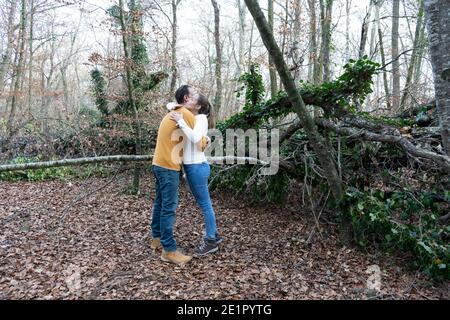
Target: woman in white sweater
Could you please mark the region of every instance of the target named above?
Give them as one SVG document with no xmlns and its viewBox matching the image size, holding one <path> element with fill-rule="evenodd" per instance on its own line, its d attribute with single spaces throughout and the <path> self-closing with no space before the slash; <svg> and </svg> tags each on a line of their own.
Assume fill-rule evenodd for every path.
<svg viewBox="0 0 450 320">
<path fill-rule="evenodd" d="M 203 243 L 197 248 L 195 252 L 198 257 L 218 250 L 218 245 L 223 239 L 218 235 L 214 210 L 211 201 L 208 188 L 208 180 L 211 172 L 202 147 L 202 138 L 207 136 L 208 127 L 213 128 L 215 126 L 213 113 L 213 109 L 207 98 L 201 94 L 194 96 L 191 104 L 184 105 L 194 114 L 196 120 L 194 129 L 191 129 L 184 120 L 182 114 L 175 111 L 171 112 L 170 116 L 172 120 L 176 121 L 179 127 L 183 132 L 187 138 L 184 145 L 183 154 L 183 166 L 189 186 L 204 216 L 205 230 L 205 237 Z"/>
</svg>

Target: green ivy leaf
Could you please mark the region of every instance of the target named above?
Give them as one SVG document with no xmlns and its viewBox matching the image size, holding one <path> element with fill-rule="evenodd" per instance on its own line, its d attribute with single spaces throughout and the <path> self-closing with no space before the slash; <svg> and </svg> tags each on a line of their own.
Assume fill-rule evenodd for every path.
<svg viewBox="0 0 450 320">
<path fill-rule="evenodd" d="M 425 249 L 429 254 L 433 254 L 433 252 L 430 247 L 423 242 L 424 241 L 419 241 L 418 244 L 419 245 Z"/>
</svg>

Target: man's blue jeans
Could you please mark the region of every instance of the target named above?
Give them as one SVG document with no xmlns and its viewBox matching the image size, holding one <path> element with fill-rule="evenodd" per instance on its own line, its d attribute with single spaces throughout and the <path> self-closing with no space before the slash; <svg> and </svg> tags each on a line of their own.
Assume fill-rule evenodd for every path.
<svg viewBox="0 0 450 320">
<path fill-rule="evenodd" d="M 198 164 L 188 164 L 184 165 L 184 168 L 189 186 L 204 216 L 204 219 L 206 231 L 206 240 L 215 240 L 216 238 L 217 230 L 215 216 L 210 197 L 208 187 L 208 179 L 210 175 L 210 165 L 206 162 Z"/>
<path fill-rule="evenodd" d="M 173 229 L 176 218 L 175 214 L 178 203 L 178 191 L 180 176 L 180 172 L 178 171 L 166 169 L 158 166 L 152 166 L 152 170 L 154 174 L 156 182 L 155 185 L 155 193 L 156 193 L 154 201 L 151 226 L 152 232 L 152 236 L 155 238 L 160 238 L 161 243 L 165 251 L 169 252 L 177 250 L 176 242 L 173 236 Z"/>
</svg>

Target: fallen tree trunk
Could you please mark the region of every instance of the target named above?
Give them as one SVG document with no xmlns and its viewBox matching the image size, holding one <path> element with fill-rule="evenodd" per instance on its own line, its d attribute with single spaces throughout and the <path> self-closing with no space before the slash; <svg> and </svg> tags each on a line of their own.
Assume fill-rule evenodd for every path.
<svg viewBox="0 0 450 320">
<path fill-rule="evenodd" d="M 17 164 L 0 165 L 0 172 L 16 171 L 23 170 L 31 170 L 55 167 L 79 165 L 98 163 L 125 162 L 147 161 L 151 161 L 153 157 L 152 155 L 115 155 L 113 156 L 105 156 L 85 158 L 68 159 L 51 161 Z M 246 162 L 265 166 L 270 164 L 269 163 L 252 157 L 242 157 L 227 156 L 223 157 L 207 157 L 207 159 L 210 163 L 225 164 L 233 161 L 242 162 Z"/>
<path fill-rule="evenodd" d="M 431 160 L 437 163 L 442 169 L 448 173 L 450 173 L 450 157 L 425 149 L 418 147 L 409 141 L 407 137 L 401 135 L 399 131 L 395 132 L 395 128 L 388 128 L 388 130 L 379 133 L 368 130 L 370 129 L 359 127 L 360 128 L 341 126 L 329 120 L 318 118 L 320 119 L 315 119 L 316 124 L 321 128 L 332 131 L 341 135 L 365 141 L 380 142 L 386 143 L 398 146 L 411 156 Z M 289 140 L 293 134 L 302 128 L 301 122 L 296 122 L 289 127 L 280 137 L 280 143 Z M 425 133 L 431 134 L 432 132 L 425 131 Z M 287 168 L 284 164 L 282 167 Z"/>
<path fill-rule="evenodd" d="M 445 155 L 436 153 L 422 148 L 419 148 L 412 143 L 405 137 L 401 135 L 384 134 L 371 132 L 363 129 L 358 130 L 353 128 L 345 127 L 340 126 L 331 121 L 323 119 L 316 119 L 317 125 L 343 135 L 357 137 L 360 139 L 368 141 L 374 141 L 387 143 L 395 145 L 401 148 L 412 156 L 431 160 L 437 163 L 448 173 L 450 173 L 450 157 Z"/>
<path fill-rule="evenodd" d="M 357 137 L 362 140 L 371 141 L 376 141 L 396 145 L 412 156 L 431 160 L 437 163 L 445 172 L 450 172 L 450 157 L 417 146 L 400 133 L 400 128 L 395 127 L 382 122 L 372 121 L 344 110 L 340 108 L 331 101 L 327 101 L 327 110 L 334 114 L 334 118 L 343 125 L 338 124 L 325 118 L 319 118 L 315 119 L 316 125 L 343 135 L 348 136 Z M 293 111 L 291 102 L 288 97 L 282 97 L 276 101 L 263 106 L 253 115 L 251 111 L 244 111 L 238 119 L 232 123 L 226 128 L 247 128 L 256 124 L 262 118 L 269 117 L 272 115 L 286 114 Z M 303 128 L 299 120 L 285 130 L 280 137 L 280 143 L 286 141 L 298 130 Z M 434 130 L 430 128 L 418 128 L 420 129 L 410 130 L 416 140 L 422 137 L 433 136 Z M 324 102 L 322 97 L 307 94 L 305 101 L 312 105 Z"/>
<path fill-rule="evenodd" d="M 98 163 L 106 163 L 124 161 L 124 162 L 145 161 L 150 161 L 153 157 L 149 155 L 115 155 L 113 156 L 106 156 L 86 158 L 67 159 L 61 160 L 50 161 L 29 163 L 0 165 L 0 172 L 4 172 L 11 171 L 41 169 L 46 168 L 66 166 L 80 165 Z"/>
</svg>

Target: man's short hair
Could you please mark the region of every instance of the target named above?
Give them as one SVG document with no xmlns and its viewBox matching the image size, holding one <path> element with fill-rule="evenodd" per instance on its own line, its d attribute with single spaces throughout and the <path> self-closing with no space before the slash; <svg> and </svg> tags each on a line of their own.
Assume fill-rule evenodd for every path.
<svg viewBox="0 0 450 320">
<path fill-rule="evenodd" d="M 187 85 L 182 85 L 176 90 L 175 94 L 175 98 L 177 102 L 178 103 L 180 104 L 184 103 L 184 97 L 187 95 L 189 95 L 189 88 L 191 88 L 191 86 Z"/>
</svg>

